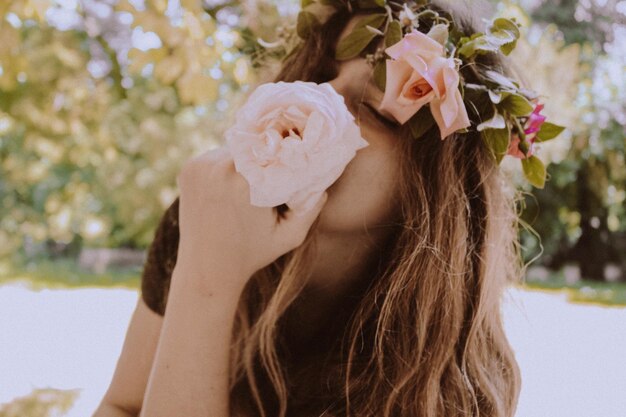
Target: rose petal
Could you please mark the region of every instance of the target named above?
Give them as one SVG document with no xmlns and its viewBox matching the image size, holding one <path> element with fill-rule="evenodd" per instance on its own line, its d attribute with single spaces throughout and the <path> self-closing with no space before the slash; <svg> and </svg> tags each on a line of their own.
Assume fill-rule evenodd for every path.
<svg viewBox="0 0 626 417">
<path fill-rule="evenodd" d="M 308 120 L 307 120 L 303 135 L 303 140 L 310 146 L 314 146 L 318 144 L 324 131 L 324 118 L 322 114 L 314 110 L 311 114 Z"/>
<path fill-rule="evenodd" d="M 445 85 L 445 89 L 446 93 L 442 100 L 440 108 L 445 126 L 451 126 L 459 110 L 455 96 L 452 92 L 458 91 L 459 77 L 458 73 L 452 68 L 447 67 L 443 69 L 442 73 Z"/>
<path fill-rule="evenodd" d="M 411 32 L 407 34 L 398 42 L 385 49 L 385 52 L 391 57 L 396 60 L 406 55 L 411 55 L 418 51 L 421 56 L 443 56 L 445 52 L 443 46 L 435 40 L 425 34 L 414 28 Z"/>
<path fill-rule="evenodd" d="M 301 209 L 315 203 L 321 194 L 339 177 L 358 150 L 368 145 L 361 135 L 359 126 L 345 104 L 345 100 L 328 82 L 320 85 L 312 82 L 297 81 L 292 83 L 282 82 L 263 84 L 252 92 L 243 106 L 236 112 L 234 125 L 225 132 L 226 143 L 233 157 L 236 170 L 244 176 L 250 185 L 250 200 L 253 205 L 265 207 L 277 206 L 284 203 Z"/>
<path fill-rule="evenodd" d="M 440 135 L 442 140 L 444 139 L 452 133 L 463 128 L 470 126 L 470 122 L 463 101 L 460 91 L 457 88 L 452 94 L 457 109 L 457 113 L 452 123 L 448 124 L 445 123 L 442 115 L 441 108 L 442 103 L 441 100 L 433 100 L 430 105 L 432 114 L 440 130 Z"/>
<path fill-rule="evenodd" d="M 431 28 L 427 34 L 427 36 L 437 41 L 440 45 L 445 45 L 448 39 L 449 33 L 447 24 L 440 23 L 442 24 L 437 24 L 431 27 Z"/>
<path fill-rule="evenodd" d="M 379 110 L 388 112 L 402 125 L 424 105 L 425 100 L 421 100 L 413 103 L 404 104 L 398 101 L 402 91 L 403 85 L 410 79 L 412 71 L 412 67 L 403 61 L 386 60 L 387 76 L 387 83 L 384 96 L 379 106 Z"/>
<path fill-rule="evenodd" d="M 295 213 L 307 211 L 314 207 L 317 202 L 321 199 L 325 191 L 320 191 L 315 193 L 310 193 L 300 192 L 290 199 L 287 203 L 290 209 L 294 210 Z"/>
</svg>

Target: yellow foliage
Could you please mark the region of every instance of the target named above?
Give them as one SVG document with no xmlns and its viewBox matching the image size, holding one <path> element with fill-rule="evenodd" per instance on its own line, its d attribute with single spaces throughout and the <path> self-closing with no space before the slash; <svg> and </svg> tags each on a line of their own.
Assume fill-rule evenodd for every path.
<svg viewBox="0 0 626 417">
<path fill-rule="evenodd" d="M 199 1 L 183 1 L 182 25 L 174 25 L 164 13 L 165 5 L 158 2 L 150 2 L 144 10 L 137 10 L 125 0 L 119 3 L 117 10 L 129 12 L 134 16 L 133 27 L 141 27 L 144 31 L 154 32 L 162 42 L 162 47 L 143 51 L 132 49 L 128 55 L 131 62 L 129 71 L 139 74 L 147 64 L 154 64 L 154 76 L 162 83 L 168 85 L 173 84 L 177 89 L 182 104 L 199 105 L 213 101 L 217 98 L 220 81 L 204 75 L 205 69 L 213 67 L 220 59 L 222 54 L 226 49 L 221 45 L 209 45 L 206 40 L 217 31 L 215 23 L 203 10 Z"/>
<path fill-rule="evenodd" d="M 12 25 L 5 19 L 0 20 L 0 98 L 0 176 L 2 180 L 0 219 L 0 253 L 8 254 L 21 246 L 21 238 L 28 236 L 36 240 L 52 239 L 68 241 L 77 235 L 82 236 L 88 245 L 117 245 L 128 243 L 145 246 L 153 239 L 154 226 L 165 208 L 176 198 L 175 177 L 186 158 L 219 144 L 230 115 L 214 109 L 215 100 L 222 98 L 235 103 L 240 96 L 236 86 L 249 83 L 254 75 L 247 59 L 237 50 L 237 28 L 220 27 L 202 8 L 202 1 L 182 0 L 181 20 L 175 22 L 165 15 L 167 0 L 147 0 L 145 10 L 137 10 L 126 0 L 119 1 L 114 10 L 129 12 L 133 18 L 132 27 L 154 32 L 161 40 L 162 47 L 145 50 L 130 48 L 127 56 L 116 55 L 106 36 L 95 36 L 79 30 L 59 30 L 50 26 L 44 18 L 46 10 L 55 4 L 47 0 L 0 0 L 0 14 L 13 13 L 21 20 L 32 19 L 27 25 Z M 97 77 L 88 72 L 88 63 L 107 58 L 113 70 L 105 77 Z M 218 67 L 224 76 L 212 78 L 207 71 Z"/>
<path fill-rule="evenodd" d="M 176 82 L 182 103 L 187 104 L 198 104 L 213 101 L 217 98 L 217 88 L 216 81 L 209 77 L 199 73 L 187 72 Z"/>
<path fill-rule="evenodd" d="M 154 71 L 154 76 L 165 85 L 169 85 L 176 81 L 182 74 L 185 68 L 185 60 L 176 55 L 170 55 L 159 61 L 157 61 Z M 181 54 L 178 50 L 174 53 Z"/>
</svg>

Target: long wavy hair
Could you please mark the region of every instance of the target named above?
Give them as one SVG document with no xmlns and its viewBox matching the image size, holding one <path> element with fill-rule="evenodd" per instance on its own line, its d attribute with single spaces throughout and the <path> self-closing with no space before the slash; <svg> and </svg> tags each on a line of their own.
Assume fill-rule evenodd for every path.
<svg viewBox="0 0 626 417">
<path fill-rule="evenodd" d="M 456 416 L 513 417 L 521 385 L 519 368 L 504 332 L 499 308 L 504 287 L 519 280 L 523 272 L 518 239 L 518 192 L 510 185 L 476 132 L 456 134 L 441 141 L 436 125 L 418 140 L 413 139 L 407 126 L 400 126 L 397 134 L 401 153 L 397 203 L 401 214 L 388 243 L 344 310 L 346 320 L 325 336 L 335 341 L 316 363 L 298 363 L 297 351 L 290 349 L 286 323 L 295 320 L 293 308 L 306 285 L 311 260 L 315 250 L 315 223 L 304 244 L 256 273 L 248 283 L 239 302 L 232 338 L 231 361 L 231 412 L 234 417 L 244 411 L 265 417 L 305 416 L 412 417 Z M 274 80 L 326 82 L 337 76 L 338 63 L 333 57 L 338 37 L 354 13 L 339 11 L 284 61 Z M 444 5 L 437 0 L 429 7 L 450 13 L 461 30 L 469 34 L 480 30 L 479 15 L 461 2 Z M 479 82 L 480 69 L 493 69 L 510 75 L 512 71 L 501 58 L 490 54 L 478 57 L 475 64 L 461 67 L 462 76 L 469 82 Z M 473 125 L 481 122 L 479 114 L 469 112 Z M 426 23 L 419 30 L 428 31 Z"/>
</svg>

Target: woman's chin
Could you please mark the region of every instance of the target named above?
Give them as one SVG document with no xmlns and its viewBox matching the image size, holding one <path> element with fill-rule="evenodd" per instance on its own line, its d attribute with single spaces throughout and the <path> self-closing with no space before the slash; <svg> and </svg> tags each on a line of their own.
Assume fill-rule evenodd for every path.
<svg viewBox="0 0 626 417">
<path fill-rule="evenodd" d="M 359 199 L 354 196 L 349 196 L 329 190 L 329 197 L 319 216 L 318 222 L 316 226 L 318 233 L 326 234 L 345 235 L 369 233 L 373 230 L 391 222 L 391 213 L 384 202 L 377 202 L 364 198 Z"/>
</svg>

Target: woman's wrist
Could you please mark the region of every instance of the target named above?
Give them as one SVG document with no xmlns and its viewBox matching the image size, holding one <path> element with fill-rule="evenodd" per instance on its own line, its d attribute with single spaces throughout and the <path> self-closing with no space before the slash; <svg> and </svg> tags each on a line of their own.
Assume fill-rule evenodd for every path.
<svg viewBox="0 0 626 417">
<path fill-rule="evenodd" d="M 227 276 L 227 272 L 214 267 L 204 270 L 195 262 L 185 262 L 183 257 L 175 266 L 169 291 L 168 301 L 157 349 L 142 406 L 142 416 L 170 416 L 174 415 L 227 417 L 229 408 L 229 360 L 232 333 L 242 288 L 235 285 L 227 285 L 233 277 Z"/>
<path fill-rule="evenodd" d="M 218 262 L 212 262 L 204 259 L 202 263 L 191 260 L 183 256 L 178 258 L 172 274 L 172 285 L 183 287 L 184 290 L 193 292 L 200 296 L 207 298 L 217 298 L 225 300 L 237 301 L 241 295 L 246 283 L 249 278 L 243 271 L 239 271 L 236 267 L 229 267 Z"/>
</svg>

